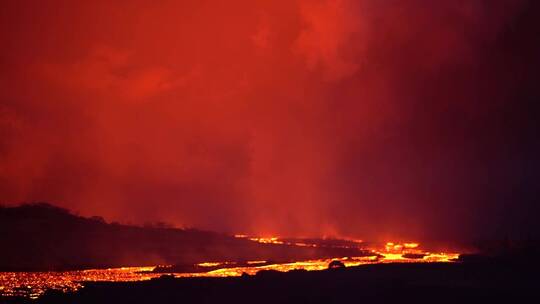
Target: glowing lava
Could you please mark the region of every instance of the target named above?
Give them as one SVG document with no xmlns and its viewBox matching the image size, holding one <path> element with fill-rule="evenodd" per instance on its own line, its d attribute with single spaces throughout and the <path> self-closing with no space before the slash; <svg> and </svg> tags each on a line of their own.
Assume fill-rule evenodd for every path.
<svg viewBox="0 0 540 304">
<path fill-rule="evenodd" d="M 390 242 L 377 246 L 370 247 L 358 240 L 348 240 L 348 246 L 338 242 L 332 245 L 324 244 L 328 247 L 344 247 L 357 248 L 370 251 L 371 255 L 356 257 L 340 257 L 270 264 L 264 260 L 246 261 L 240 264 L 228 261 L 199 263 L 195 266 L 204 268 L 208 267 L 208 271 L 193 273 L 173 273 L 178 277 L 225 277 L 240 276 L 244 274 L 253 275 L 262 270 L 272 270 L 284 272 L 295 270 L 317 271 L 327 269 L 330 262 L 335 261 L 340 261 L 347 267 L 357 266 L 369 264 L 392 263 L 414 263 L 453 262 L 459 257 L 458 253 L 431 252 L 422 250 L 419 243 L 413 242 L 402 243 Z M 92 281 L 109 281 L 113 282 L 132 281 L 142 281 L 160 277 L 163 273 L 152 272 L 155 267 L 125 267 L 123 268 L 95 269 L 87 270 L 59 272 L 0 272 L 0 295 L 9 296 L 22 296 L 32 298 L 37 298 L 47 290 L 52 289 L 64 291 L 73 291 L 83 287 L 83 282 Z M 245 238 L 254 241 L 267 244 L 275 244 L 297 246 L 309 246 L 316 247 L 324 245 L 316 243 L 288 241 L 275 237 L 250 237 L 243 235 L 235 237 Z"/>
<path fill-rule="evenodd" d="M 76 290 L 82 287 L 82 282 L 89 281 L 142 281 L 161 276 L 150 271 L 155 267 L 121 267 L 123 268 L 93 269 L 75 271 L 43 272 L 0 272 L 0 296 L 15 296 L 28 297 L 32 299 L 37 298 L 47 290 L 52 289 L 66 292 Z"/>
<path fill-rule="evenodd" d="M 236 267 L 226 267 L 226 263 L 222 263 L 223 268 L 214 270 L 204 273 L 187 273 L 175 274 L 180 277 L 219 277 L 240 276 L 244 274 L 252 275 L 262 270 L 272 270 L 284 272 L 294 270 L 304 270 L 311 271 L 327 269 L 330 262 L 335 261 L 340 261 L 347 267 L 357 266 L 369 264 L 396 263 L 421 263 L 444 262 L 455 262 L 459 256 L 459 253 L 428 252 L 420 249 L 420 244 L 415 242 L 405 243 L 387 242 L 383 248 L 374 247 L 369 249 L 374 255 L 358 257 L 340 257 L 324 259 L 320 259 L 256 266 L 250 265 L 263 264 L 267 262 L 263 261 L 253 261 L 247 262 L 250 266 Z M 315 244 L 308 244 L 298 245 L 298 243 L 292 243 L 281 240 L 277 237 L 270 237 L 266 238 L 250 238 L 248 239 L 263 243 L 281 244 L 301 246 L 319 246 Z M 361 240 L 354 243 L 361 244 Z M 246 235 L 241 237 L 248 238 Z"/>
</svg>

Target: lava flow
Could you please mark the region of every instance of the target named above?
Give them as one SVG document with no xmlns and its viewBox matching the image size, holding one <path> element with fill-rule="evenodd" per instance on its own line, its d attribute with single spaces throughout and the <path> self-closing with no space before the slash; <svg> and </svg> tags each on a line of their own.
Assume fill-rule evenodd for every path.
<svg viewBox="0 0 540 304">
<path fill-rule="evenodd" d="M 336 247 L 346 247 L 363 248 L 368 250 L 373 254 L 369 255 L 356 257 L 340 257 L 317 259 L 284 263 L 271 263 L 264 261 L 248 261 L 245 266 L 235 267 L 233 263 L 226 262 L 220 263 L 202 263 L 197 265 L 204 267 L 213 267 L 211 271 L 198 273 L 182 273 L 177 275 L 181 277 L 197 277 L 201 276 L 218 277 L 239 276 L 245 274 L 252 275 L 262 270 L 272 270 L 284 272 L 294 270 L 305 270 L 310 271 L 327 269 L 332 261 L 340 261 L 345 267 L 358 266 L 368 264 L 391 263 L 415 263 L 438 262 L 455 262 L 458 258 L 460 253 L 434 252 L 422 250 L 419 243 L 413 242 L 400 243 L 392 242 L 385 243 L 384 246 L 363 246 L 363 241 L 359 240 L 344 241 L 350 245 L 345 245 L 339 240 L 333 240 L 333 243 L 340 242 L 338 244 L 326 245 L 321 245 L 317 243 L 311 243 L 304 241 L 281 239 L 277 237 L 249 237 L 245 235 L 236 235 L 237 238 L 245 238 L 262 243 L 270 244 L 317 247 L 321 246 Z"/>
<path fill-rule="evenodd" d="M 399 263 L 454 262 L 459 257 L 458 253 L 433 252 L 422 250 L 419 243 L 405 243 L 389 242 L 382 244 L 369 246 L 358 240 L 343 241 L 339 240 L 296 240 L 281 239 L 277 237 L 265 238 L 242 236 L 235 237 L 248 238 L 256 242 L 284 245 L 317 247 L 322 246 L 333 247 L 342 247 L 353 246 L 360 249 L 367 250 L 372 254 L 360 256 L 325 258 L 300 261 L 290 261 L 278 263 L 262 260 L 239 262 L 224 261 L 220 262 L 205 262 L 195 265 L 204 270 L 200 272 L 170 273 L 177 277 L 231 277 L 245 275 L 253 275 L 262 270 L 271 270 L 285 272 L 293 270 L 299 270 L 314 271 L 328 269 L 331 261 L 340 261 L 344 267 L 358 266 L 368 264 Z M 163 266 L 154 267 L 132 267 L 56 272 L 0 272 L 0 295 L 11 296 L 24 296 L 32 298 L 37 298 L 47 290 L 52 289 L 64 291 L 73 291 L 82 288 L 85 282 L 94 281 L 124 282 L 129 281 L 143 281 L 157 278 L 167 271 L 156 272 L 156 269 Z M 204 271 L 205 267 L 209 271 Z"/>
</svg>

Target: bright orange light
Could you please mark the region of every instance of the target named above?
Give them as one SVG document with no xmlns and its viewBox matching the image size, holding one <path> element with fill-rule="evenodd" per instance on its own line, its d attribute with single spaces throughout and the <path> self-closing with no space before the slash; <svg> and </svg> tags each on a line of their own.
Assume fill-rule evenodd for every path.
<svg viewBox="0 0 540 304">
<path fill-rule="evenodd" d="M 405 248 L 416 248 L 420 245 L 417 243 L 405 243 L 403 244 Z"/>
<path fill-rule="evenodd" d="M 353 257 L 340 257 L 299 261 L 277 264 L 269 264 L 264 260 L 257 260 L 247 261 L 243 264 L 229 261 L 215 262 L 206 262 L 195 264 L 200 267 L 207 267 L 211 271 L 195 273 L 175 273 L 174 275 L 180 277 L 216 277 L 239 276 L 245 273 L 252 275 L 261 270 L 268 270 L 287 271 L 300 269 L 310 271 L 327 269 L 330 262 L 336 260 L 341 262 L 347 267 L 369 264 L 392 263 L 419 263 L 442 262 L 453 262 L 459 257 L 459 253 L 444 253 L 440 252 L 434 253 L 422 250 L 417 242 L 402 243 L 388 242 L 381 245 L 367 248 L 363 248 L 373 254 L 369 256 Z M 84 281 L 140 281 L 160 277 L 163 273 L 152 273 L 153 267 L 124 267 L 122 268 L 100 269 L 63 272 L 26 272 L 16 273 L 0 272 L 0 291 L 6 295 L 22 295 L 32 298 L 36 298 L 50 288 L 65 291 L 72 291 L 81 288 Z M 313 246 L 305 243 L 286 243 L 277 237 L 256 237 L 240 236 L 257 242 L 269 244 L 283 244 L 291 246 Z M 358 248 L 357 245 L 350 244 L 351 248 Z M 24 289 L 25 294 L 18 294 Z"/>
<path fill-rule="evenodd" d="M 273 244 L 284 244 L 284 242 L 283 241 L 279 241 L 279 238 L 277 237 L 255 237 L 253 238 L 249 238 L 250 240 L 255 241 L 260 243 Z"/>
<path fill-rule="evenodd" d="M 249 261 L 246 263 L 250 265 L 257 264 L 263 264 L 267 262 L 268 261 L 262 260 L 258 260 L 256 261 Z"/>
<path fill-rule="evenodd" d="M 205 263 L 201 263 L 197 264 L 198 266 L 205 267 L 214 267 L 224 264 L 220 262 L 203 262 Z"/>
</svg>

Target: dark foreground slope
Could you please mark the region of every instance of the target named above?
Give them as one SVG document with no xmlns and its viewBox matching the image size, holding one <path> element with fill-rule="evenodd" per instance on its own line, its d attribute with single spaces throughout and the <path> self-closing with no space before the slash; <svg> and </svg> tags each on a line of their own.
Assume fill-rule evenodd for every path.
<svg viewBox="0 0 540 304">
<path fill-rule="evenodd" d="M 140 227 L 105 222 L 99 217 L 87 218 L 74 215 L 66 210 L 46 204 L 34 204 L 15 207 L 0 207 L 0 271 L 21 271 L 54 270 L 171 264 L 189 264 L 211 261 L 240 261 L 262 259 L 269 260 L 306 259 L 318 257 L 349 256 L 362 255 L 357 249 L 336 248 L 314 248 L 260 243 L 216 233 L 191 229 L 182 229 L 159 227 Z"/>
<path fill-rule="evenodd" d="M 261 272 L 254 276 L 247 276 L 235 278 L 206 278 L 174 279 L 166 278 L 143 282 L 129 283 L 91 283 L 81 290 L 72 294 L 48 293 L 36 303 L 232 303 L 471 303 L 486 303 L 490 301 L 498 303 L 518 303 L 528 299 L 537 299 L 538 285 L 540 281 L 538 274 L 540 267 L 536 264 L 507 262 L 502 263 L 486 262 L 445 264 L 393 264 L 364 266 L 315 272 L 295 271 L 286 273 L 268 272 Z"/>
</svg>

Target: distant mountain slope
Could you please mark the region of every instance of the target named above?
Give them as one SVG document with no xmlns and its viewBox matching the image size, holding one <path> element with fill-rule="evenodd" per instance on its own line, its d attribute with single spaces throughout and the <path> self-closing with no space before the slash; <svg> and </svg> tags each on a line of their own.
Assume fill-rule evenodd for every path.
<svg viewBox="0 0 540 304">
<path fill-rule="evenodd" d="M 0 271 L 53 270 L 169 264 L 190 264 L 208 261 L 241 261 L 261 259 L 276 260 L 298 259 L 361 254 L 354 249 L 301 247 L 275 244 L 264 244 L 211 232 L 187 229 L 130 226 L 112 223 L 107 223 L 98 217 L 89 218 L 73 215 L 69 211 L 44 203 L 0 208 Z"/>
</svg>

